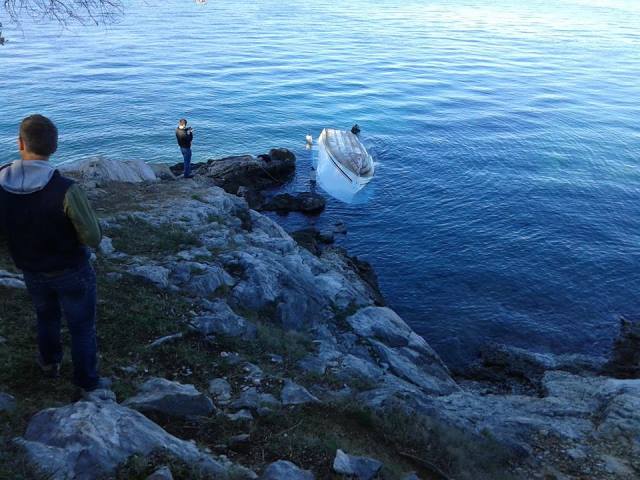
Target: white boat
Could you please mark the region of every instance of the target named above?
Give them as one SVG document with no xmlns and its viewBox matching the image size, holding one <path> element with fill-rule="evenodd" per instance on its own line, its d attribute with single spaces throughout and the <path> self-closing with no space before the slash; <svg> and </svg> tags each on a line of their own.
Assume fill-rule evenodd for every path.
<svg viewBox="0 0 640 480">
<path fill-rule="evenodd" d="M 332 129 L 324 129 L 318 139 L 318 177 L 320 178 L 330 169 L 334 169 L 350 183 L 351 189 L 355 193 L 367 184 L 373 178 L 375 171 L 374 161 L 356 135 L 351 132 Z"/>
</svg>

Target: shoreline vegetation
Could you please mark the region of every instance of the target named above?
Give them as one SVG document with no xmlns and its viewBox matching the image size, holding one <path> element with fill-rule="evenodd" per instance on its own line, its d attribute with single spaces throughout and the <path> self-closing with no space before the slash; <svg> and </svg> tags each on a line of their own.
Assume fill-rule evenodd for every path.
<svg viewBox="0 0 640 480">
<path fill-rule="evenodd" d="M 332 245 L 333 231 L 302 231 L 289 234 L 258 210 L 321 212 L 323 197 L 306 195 L 265 197 L 262 190 L 286 182 L 295 169 L 295 155 L 277 148 L 264 157 L 236 156 L 194 165 L 194 180 L 178 179 L 179 167 L 97 159 L 61 166 L 63 173 L 79 180 L 99 215 L 105 237 L 93 260 L 98 276 L 98 330 L 102 374 L 114 378 L 113 394 L 104 390 L 72 404 L 73 386 L 64 378 L 57 381 L 41 378 L 34 361 L 34 315 L 19 274 L 0 245 L 0 447 L 0 478 L 107 479 L 144 479 L 166 466 L 175 479 L 214 478 L 311 479 L 355 478 L 374 479 L 631 479 L 640 477 L 640 389 L 638 352 L 640 326 L 626 321 L 611 359 L 574 355 L 542 355 L 503 345 L 487 346 L 475 367 L 453 375 L 432 348 L 383 302 L 373 267 Z M 68 357 L 62 375 L 71 373 Z"/>
</svg>

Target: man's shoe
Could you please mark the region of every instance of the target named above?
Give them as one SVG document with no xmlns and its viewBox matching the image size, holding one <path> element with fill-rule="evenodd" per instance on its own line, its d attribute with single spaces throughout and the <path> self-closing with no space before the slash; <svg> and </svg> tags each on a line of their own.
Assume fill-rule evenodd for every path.
<svg viewBox="0 0 640 480">
<path fill-rule="evenodd" d="M 37 364 L 43 373 L 46 378 L 56 378 L 60 377 L 60 373 L 61 367 L 60 363 L 46 364 L 42 359 L 41 355 L 38 355 L 36 361 Z"/>
</svg>

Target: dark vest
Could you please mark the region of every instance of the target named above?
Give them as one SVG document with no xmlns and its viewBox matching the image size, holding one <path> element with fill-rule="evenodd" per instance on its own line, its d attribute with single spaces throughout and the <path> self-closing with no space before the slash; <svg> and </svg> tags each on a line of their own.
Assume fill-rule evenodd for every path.
<svg viewBox="0 0 640 480">
<path fill-rule="evenodd" d="M 10 193 L 0 187 L 0 231 L 4 231 L 8 239 L 10 253 L 17 267 L 22 270 L 30 272 L 57 272 L 80 266 L 86 261 L 89 255 L 88 249 L 79 242 L 75 228 L 64 212 L 64 199 L 68 190 L 74 182 L 56 171 L 44 189 L 34 193 L 23 195 Z"/>
</svg>

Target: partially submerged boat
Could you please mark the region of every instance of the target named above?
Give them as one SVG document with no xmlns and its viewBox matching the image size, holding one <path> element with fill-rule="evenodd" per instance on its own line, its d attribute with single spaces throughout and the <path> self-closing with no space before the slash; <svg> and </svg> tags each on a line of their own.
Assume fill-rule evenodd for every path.
<svg viewBox="0 0 640 480">
<path fill-rule="evenodd" d="M 368 183 L 374 176 L 375 168 L 373 159 L 357 136 L 351 132 L 333 129 L 324 129 L 318 140 L 318 176 L 319 180 L 328 169 L 334 169 L 348 182 L 354 194 Z"/>
</svg>

